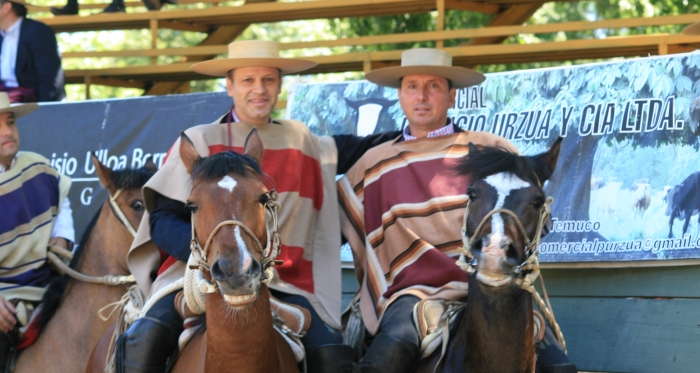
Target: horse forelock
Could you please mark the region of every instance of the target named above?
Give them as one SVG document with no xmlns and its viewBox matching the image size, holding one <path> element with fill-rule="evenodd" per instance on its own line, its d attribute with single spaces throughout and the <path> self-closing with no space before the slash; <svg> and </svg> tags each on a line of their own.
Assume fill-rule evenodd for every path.
<svg viewBox="0 0 700 373">
<path fill-rule="evenodd" d="M 129 169 L 113 171 L 111 177 L 112 182 L 117 189 L 128 189 L 141 188 L 153 175 L 155 173 L 145 168 L 140 168 L 138 169 Z"/>
<path fill-rule="evenodd" d="M 258 163 L 252 158 L 248 156 L 239 154 L 232 151 L 224 151 L 205 158 L 199 158 L 194 164 L 191 173 L 191 178 L 193 182 L 204 181 L 212 181 L 221 179 L 231 173 L 248 177 L 262 177 L 263 173 Z"/>
<path fill-rule="evenodd" d="M 536 185 L 541 186 L 542 182 L 550 178 L 552 173 L 547 165 L 539 157 L 523 156 L 509 151 L 500 147 L 479 147 L 478 150 L 474 150 L 462 158 L 455 167 L 455 171 L 461 175 L 471 175 L 474 180 L 487 178 L 489 176 L 501 173 L 510 173 L 515 175 L 520 179 L 531 182 Z"/>
</svg>

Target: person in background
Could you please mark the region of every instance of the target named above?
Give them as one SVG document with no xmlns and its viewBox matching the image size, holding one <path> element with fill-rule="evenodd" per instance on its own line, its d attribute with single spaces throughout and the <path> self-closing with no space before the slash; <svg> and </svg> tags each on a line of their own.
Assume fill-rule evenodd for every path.
<svg viewBox="0 0 700 373">
<path fill-rule="evenodd" d="M 8 93 L 11 102 L 32 102 L 61 101 L 65 96 L 65 80 L 64 73 L 61 67 L 61 59 L 54 31 L 45 24 L 26 18 L 27 10 L 24 0 L 0 0 L 0 90 Z"/>
</svg>

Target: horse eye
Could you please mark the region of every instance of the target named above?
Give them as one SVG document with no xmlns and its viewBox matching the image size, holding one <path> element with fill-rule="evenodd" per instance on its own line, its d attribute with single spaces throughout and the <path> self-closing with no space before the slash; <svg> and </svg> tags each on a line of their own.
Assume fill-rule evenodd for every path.
<svg viewBox="0 0 700 373">
<path fill-rule="evenodd" d="M 541 208 L 544 204 L 544 200 L 542 197 L 539 197 L 535 198 L 532 204 L 534 208 L 535 207 L 537 209 Z"/>
<path fill-rule="evenodd" d="M 190 210 L 190 212 L 194 213 L 197 212 L 198 208 L 198 206 L 192 202 L 187 202 L 186 204 L 186 208 Z"/>
<path fill-rule="evenodd" d="M 477 195 L 475 191 L 471 189 L 468 189 L 467 194 L 470 200 L 475 200 L 477 197 Z"/>
<path fill-rule="evenodd" d="M 134 200 L 130 205 L 130 206 L 134 211 L 138 212 L 143 211 L 144 207 L 144 203 L 140 200 Z"/>
<path fill-rule="evenodd" d="M 266 194 L 261 195 L 259 199 L 259 203 L 263 204 L 264 205 L 270 201 L 271 199 L 270 195 L 266 193 Z"/>
</svg>

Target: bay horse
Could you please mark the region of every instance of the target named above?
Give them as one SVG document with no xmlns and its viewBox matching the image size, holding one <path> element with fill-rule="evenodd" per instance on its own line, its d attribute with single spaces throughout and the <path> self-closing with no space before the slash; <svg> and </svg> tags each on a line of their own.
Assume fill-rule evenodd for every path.
<svg viewBox="0 0 700 373">
<path fill-rule="evenodd" d="M 278 242 L 276 230 L 271 233 L 266 222 L 266 211 L 269 211 L 276 226 L 276 210 L 270 210 L 274 193 L 268 190 L 261 179 L 262 173 L 260 165 L 264 148 L 256 130 L 252 130 L 246 141 L 243 155 L 227 151 L 204 158 L 200 157 L 189 138 L 182 132 L 180 141 L 180 156 L 192 178 L 192 188 L 186 205 L 192 212 L 194 256 L 198 258 L 199 265 L 203 272 L 203 278 L 214 290 L 206 294 L 206 312 L 205 331 L 195 336 L 184 349 L 171 372 L 231 372 L 262 373 L 272 372 L 287 373 L 298 372 L 297 362 L 291 348 L 279 333 L 274 330 L 267 283 L 270 273 L 267 269 L 274 261 L 278 248 L 263 247 L 260 243 Z M 203 250 L 198 242 L 206 242 Z"/>
<path fill-rule="evenodd" d="M 469 154 L 462 159 L 456 167 L 458 174 L 471 176 L 472 180 L 467 190 L 468 202 L 463 224 L 464 250 L 466 256 L 461 259 L 461 267 L 468 272 L 469 295 L 462 319 L 458 322 L 442 362 L 434 356 L 422 362 L 415 371 L 495 373 L 535 373 L 534 325 L 531 293 L 525 289 L 539 273 L 536 263 L 536 248 L 551 200 L 547 199 L 542 188 L 544 182 L 550 178 L 556 166 L 561 142 L 560 137 L 548 151 L 532 157 L 518 155 L 499 148 L 470 146 Z"/>
<path fill-rule="evenodd" d="M 127 290 L 127 285 L 111 286 L 78 281 L 64 275 L 49 285 L 42 301 L 41 311 L 36 320 L 43 328 L 37 340 L 21 352 L 16 362 L 15 372 L 23 373 L 44 372 L 81 372 L 85 370 L 92 348 L 114 319 L 103 321 L 98 316 L 98 311 L 106 305 L 118 301 Z M 85 231 L 69 267 L 89 276 L 128 274 L 126 255 L 134 237 L 130 231 L 139 224 L 144 212 L 144 204 L 141 194 L 141 188 L 156 170 L 152 162 L 142 169 L 114 171 L 103 165 L 93 155 L 93 160 L 100 183 L 117 204 L 110 206 L 109 200 L 105 201 L 97 214 L 93 217 Z M 117 217 L 117 209 L 121 211 L 122 219 Z"/>
</svg>

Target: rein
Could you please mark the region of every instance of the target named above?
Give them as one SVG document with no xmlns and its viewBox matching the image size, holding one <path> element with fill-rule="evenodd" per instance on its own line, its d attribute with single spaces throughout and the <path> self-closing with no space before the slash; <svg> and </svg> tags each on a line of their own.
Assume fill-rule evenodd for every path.
<svg viewBox="0 0 700 373">
<path fill-rule="evenodd" d="M 49 250 L 47 256 L 51 263 L 59 273 L 67 275 L 76 280 L 90 283 L 101 284 L 111 286 L 115 286 L 135 283 L 135 278 L 133 274 L 125 275 L 90 276 L 79 272 L 67 265 L 60 257 L 70 260 L 73 258 L 72 252 L 57 246 L 49 246 Z M 118 189 L 114 196 L 110 196 L 108 200 L 112 211 L 117 218 L 127 229 L 134 237 L 136 235 L 136 231 L 119 206 L 116 201 L 119 196 L 123 191 L 123 189 Z"/>
<path fill-rule="evenodd" d="M 203 249 L 196 236 L 194 220 L 194 214 L 193 212 L 191 228 L 192 236 L 190 246 L 192 253 L 188 262 L 189 269 L 194 269 L 198 270 L 198 274 L 195 279 L 201 292 L 206 293 L 214 293 L 218 291 L 216 283 L 208 280 L 203 276 L 203 272 L 210 272 L 210 267 L 207 261 L 210 246 L 216 234 L 225 226 L 231 225 L 240 227 L 247 235 L 251 237 L 262 257 L 261 263 L 262 271 L 263 272 L 261 282 L 265 284 L 269 283 L 274 275 L 271 269 L 274 265 L 282 263 L 276 259 L 280 252 L 280 240 L 278 232 L 278 211 L 281 205 L 277 200 L 277 192 L 273 190 L 267 193 L 269 200 L 265 203 L 266 217 L 269 212 L 269 218 L 265 222 L 267 238 L 267 242 L 264 248 L 257 237 L 250 228 L 240 221 L 236 220 L 226 220 L 219 223 L 210 234 L 207 239 Z"/>
<path fill-rule="evenodd" d="M 538 277 L 544 291 L 544 284 L 541 276 L 538 257 L 541 235 L 546 219 L 550 216 L 553 197 L 547 197 L 540 211 L 540 217 L 533 238 L 529 238 L 520 220 L 515 213 L 507 209 L 495 209 L 486 214 L 477 227 L 473 235 L 469 237 L 467 233 L 467 221 L 471 201 L 467 195 L 467 204 L 464 215 L 461 234 L 463 246 L 460 250 L 460 257 L 456 264 L 463 270 L 469 274 L 474 274 L 477 269 L 478 261 L 471 252 L 471 242 L 477 238 L 486 223 L 495 213 L 503 213 L 510 216 L 515 222 L 517 228 L 525 240 L 525 260 L 514 269 L 515 283 L 523 289 L 531 293 L 536 304 L 552 327 L 565 353 L 567 352 L 565 340 L 560 328 L 554 317 L 551 307 L 546 304 L 532 284 Z"/>
</svg>

